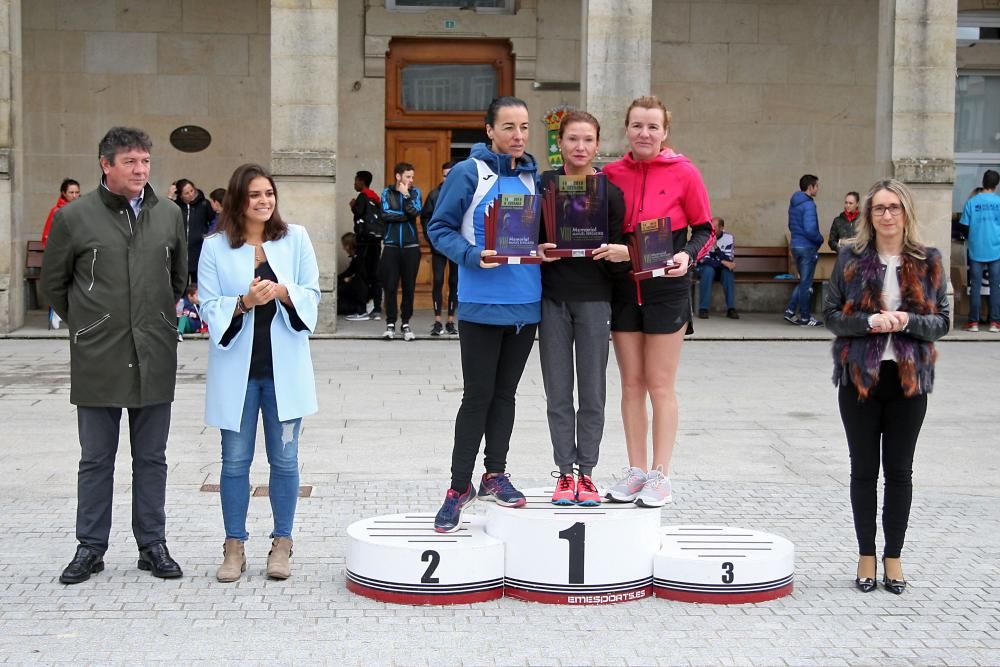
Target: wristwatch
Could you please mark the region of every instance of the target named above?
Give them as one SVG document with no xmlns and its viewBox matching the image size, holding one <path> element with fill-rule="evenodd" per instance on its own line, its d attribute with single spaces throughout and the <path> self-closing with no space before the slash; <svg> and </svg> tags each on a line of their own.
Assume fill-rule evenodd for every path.
<svg viewBox="0 0 1000 667">
<path fill-rule="evenodd" d="M 868 329 L 870 330 L 874 329 L 874 319 L 876 316 L 876 314 L 870 314 L 867 320 Z"/>
</svg>

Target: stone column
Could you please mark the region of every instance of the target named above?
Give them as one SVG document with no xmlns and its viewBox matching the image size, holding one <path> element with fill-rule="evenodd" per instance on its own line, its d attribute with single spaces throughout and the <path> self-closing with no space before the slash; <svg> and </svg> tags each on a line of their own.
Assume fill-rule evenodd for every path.
<svg viewBox="0 0 1000 667">
<path fill-rule="evenodd" d="M 927 243 L 940 249 L 944 257 L 946 271 L 950 274 L 950 223 L 954 168 L 954 121 L 957 3 L 934 0 L 894 0 L 892 67 L 891 158 L 894 176 L 912 187 L 924 237 Z"/>
<path fill-rule="evenodd" d="M 337 48 L 338 0 L 271 0 L 271 166 L 279 191 L 279 207 L 284 219 L 308 228 L 318 258 L 322 295 L 317 332 L 333 332 L 336 326 L 336 285 L 338 240 L 334 220 L 337 202 L 335 192 L 338 125 L 338 61 Z"/>
<path fill-rule="evenodd" d="M 581 107 L 599 118 L 602 125 L 601 150 L 596 162 L 604 163 L 617 159 L 627 150 L 624 134 L 624 114 L 629 103 L 637 96 L 651 94 L 651 50 L 652 0 L 583 0 L 581 57 Z"/>
<path fill-rule="evenodd" d="M 0 332 L 9 332 L 23 325 L 26 301 L 23 275 L 26 241 L 21 214 L 21 185 L 22 177 L 17 168 L 23 164 L 22 107 L 22 73 L 20 0 L 0 0 Z"/>
</svg>

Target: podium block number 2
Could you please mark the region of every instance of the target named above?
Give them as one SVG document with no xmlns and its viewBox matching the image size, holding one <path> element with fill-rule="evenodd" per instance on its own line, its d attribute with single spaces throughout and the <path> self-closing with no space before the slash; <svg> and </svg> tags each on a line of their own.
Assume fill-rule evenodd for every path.
<svg viewBox="0 0 1000 667">
<path fill-rule="evenodd" d="M 584 523 L 578 522 L 558 533 L 559 539 L 567 540 L 569 548 L 568 569 L 568 584 L 584 584 L 585 538 L 586 527 Z"/>
<path fill-rule="evenodd" d="M 434 550 L 425 550 L 421 556 L 421 562 L 430 562 L 421 578 L 421 583 L 427 583 L 434 584 L 439 583 L 439 578 L 433 575 L 440 563 L 440 554 Z"/>
</svg>

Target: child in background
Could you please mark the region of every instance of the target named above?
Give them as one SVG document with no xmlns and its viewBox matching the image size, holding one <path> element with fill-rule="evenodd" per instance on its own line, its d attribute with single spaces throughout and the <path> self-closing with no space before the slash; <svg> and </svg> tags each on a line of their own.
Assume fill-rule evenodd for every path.
<svg viewBox="0 0 1000 667">
<path fill-rule="evenodd" d="M 189 284 L 184 295 L 177 305 L 178 330 L 181 334 L 200 333 L 207 333 L 207 325 L 200 319 L 199 302 L 197 294 L 197 285 L 193 284 Z"/>
</svg>

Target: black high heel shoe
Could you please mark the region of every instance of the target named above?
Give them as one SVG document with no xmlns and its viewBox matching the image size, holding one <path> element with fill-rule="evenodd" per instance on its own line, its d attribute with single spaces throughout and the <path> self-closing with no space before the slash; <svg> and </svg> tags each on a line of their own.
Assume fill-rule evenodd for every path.
<svg viewBox="0 0 1000 667">
<path fill-rule="evenodd" d="M 898 595 L 902 594 L 905 590 L 907 583 L 905 579 L 901 580 L 891 579 L 885 573 L 885 556 L 882 560 L 883 564 L 883 578 L 882 583 L 884 588 L 891 593 Z"/>
<path fill-rule="evenodd" d="M 865 594 L 873 591 L 877 589 L 877 583 L 875 577 L 864 577 L 866 578 L 856 577 L 855 580 L 855 587 Z"/>
<path fill-rule="evenodd" d="M 862 578 L 856 577 L 855 582 L 855 586 L 862 592 L 867 593 L 873 591 L 878 587 L 874 578 Z"/>
</svg>

